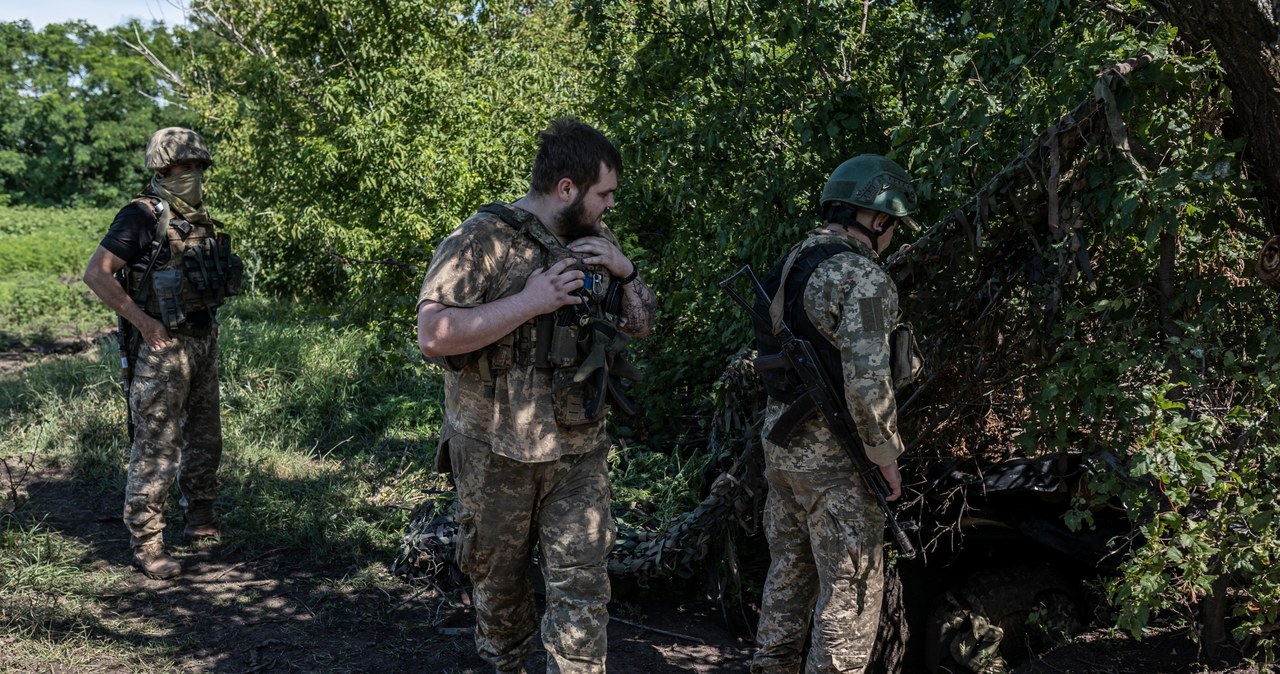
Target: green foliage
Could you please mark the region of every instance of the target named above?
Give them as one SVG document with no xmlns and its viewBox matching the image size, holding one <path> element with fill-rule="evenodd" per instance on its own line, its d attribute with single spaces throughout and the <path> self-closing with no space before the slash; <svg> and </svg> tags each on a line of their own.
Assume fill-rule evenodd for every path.
<svg viewBox="0 0 1280 674">
<path fill-rule="evenodd" d="M 0 348 L 17 343 L 31 343 L 90 332 L 110 324 L 110 313 L 79 279 L 86 263 L 112 219 L 115 212 L 107 209 L 0 208 Z"/>
<path fill-rule="evenodd" d="M 1258 243 L 1223 225 L 1246 218 L 1245 227 L 1258 227 L 1257 214 L 1246 215 L 1251 187 L 1241 176 L 1236 157 L 1240 144 L 1224 137 L 1218 122 L 1225 107 L 1212 60 L 1169 56 L 1157 69 L 1135 78 L 1123 104 L 1146 176 L 1122 161 L 1094 168 L 1086 211 L 1097 215 L 1090 227 L 1096 283 L 1072 286 L 1068 305 L 1047 339 L 1055 351 L 1022 382 L 1032 406 L 1023 445 L 1034 451 L 1104 450 L 1119 457 L 1123 471 L 1100 471 L 1090 485 L 1091 497 L 1080 511 L 1113 498 L 1124 504 L 1134 527 L 1135 546 L 1110 590 L 1119 625 L 1138 635 L 1160 613 L 1191 624 L 1197 618 L 1189 603 L 1206 596 L 1217 579 L 1226 576 L 1250 598 L 1234 604 L 1238 638 L 1274 619 L 1280 575 L 1271 564 L 1278 541 L 1266 527 L 1276 515 L 1274 470 L 1280 463 L 1280 444 L 1275 435 L 1279 345 L 1272 298 L 1244 276 Z M 1172 275 L 1170 288 L 1161 292 L 1161 264 Z M 1089 517 L 1077 515 L 1071 521 L 1087 525 Z"/>
<path fill-rule="evenodd" d="M 1088 527 L 1093 507 L 1120 501 L 1132 519 L 1134 545 L 1112 590 L 1120 624 L 1136 633 L 1159 611 L 1190 621 L 1189 603 L 1225 573 L 1249 599 L 1237 605 L 1242 631 L 1276 618 L 1275 515 L 1277 336 L 1272 298 L 1246 278 L 1259 217 L 1236 157 L 1242 146 L 1221 124 L 1230 104 L 1212 56 L 1180 54 L 1174 31 L 1145 16 L 1136 0 L 1100 5 L 1063 0 L 1032 6 L 1010 0 L 939 0 L 887 3 L 582 0 L 571 9 L 563 2 L 396 0 L 382 3 L 219 0 L 195 9 L 207 45 L 185 71 L 183 93 L 217 141 L 209 194 L 240 236 L 258 287 L 313 302 L 352 297 L 343 320 L 308 317 L 296 332 L 259 315 L 240 329 L 256 341 L 233 348 L 227 363 L 245 445 L 281 441 L 298 464 L 265 458 L 239 466 L 256 517 L 335 539 L 334 523 L 289 504 L 328 486 L 330 477 L 301 478 L 352 443 L 398 427 L 421 400 L 348 374 L 357 366 L 379 372 L 411 362 L 419 381 L 435 381 L 411 353 L 412 294 L 435 244 L 479 204 L 523 192 L 535 133 L 554 114 L 572 113 L 599 124 L 619 142 L 627 169 L 611 223 L 661 296 L 658 336 L 639 343 L 648 376 L 642 394 L 652 428 L 665 436 L 699 435 L 694 418 L 727 357 L 748 340 L 747 323 L 716 290 L 715 283 L 746 262 L 762 272 L 815 221 L 815 200 L 830 169 L 852 154 L 877 151 L 899 160 L 918 180 L 925 224 L 958 207 L 1092 91 L 1099 72 L 1124 59 L 1151 53 L 1157 61 L 1116 94 L 1141 171 L 1111 146 L 1089 148 L 1086 167 L 1070 177 L 1092 278 L 1069 278 L 1062 242 L 1039 251 L 1047 281 L 1014 278 L 988 323 L 945 333 L 963 310 L 923 293 L 902 299 L 920 334 L 956 337 L 934 346 L 938 371 L 997 361 L 1001 378 L 943 400 L 923 401 L 903 428 L 909 436 L 945 426 L 952 437 L 930 439 L 918 451 L 940 453 L 970 437 L 977 458 L 1078 450 L 1112 457 L 1120 470 L 1100 470 L 1069 522 Z M 327 362 L 311 330 L 365 356 Z M 362 480 L 375 478 L 370 456 L 342 464 Z M 679 475 L 681 471 L 639 460 L 632 475 Z M 1007 438 L 978 438 L 986 420 L 1008 431 Z M 365 513 L 347 495 L 320 502 Z M 357 411 L 367 392 L 387 399 Z M 966 278 L 942 269 L 938 280 Z"/>
<path fill-rule="evenodd" d="M 185 93 L 221 139 L 216 159 L 232 169 L 211 174 L 211 200 L 241 212 L 234 219 L 262 287 L 310 297 L 335 298 L 359 287 L 362 300 L 354 308 L 395 325 L 397 339 L 408 339 L 415 292 L 435 244 L 482 204 L 497 199 L 513 200 L 525 192 L 535 132 L 554 116 L 575 112 L 588 81 L 579 69 L 580 40 L 568 28 L 566 7 L 556 3 L 397 0 L 378 4 L 349 0 L 319 4 L 294 0 L 265 4 L 243 0 L 227 0 L 196 9 L 193 19 L 223 37 L 215 50 L 197 56 Z"/>
<path fill-rule="evenodd" d="M 25 21 L 0 23 L 0 178 L 0 204 L 104 206 L 122 202 L 146 183 L 141 153 L 150 134 L 159 127 L 195 124 L 195 114 L 165 100 L 173 94 L 165 82 L 143 57 L 125 43 L 140 43 L 177 66 L 182 59 L 183 33 L 155 25 L 148 28 L 136 23 L 101 30 L 83 22 L 52 24 L 37 32 Z"/>
<path fill-rule="evenodd" d="M 1156 23 L 1127 22 L 1083 3 L 1054 2 L 1029 10 L 1025 3 L 996 0 L 870 5 L 831 3 L 688 3 L 602 0 L 581 3 L 604 84 L 596 103 L 617 130 L 629 167 L 616 223 L 648 247 L 649 277 L 662 296 L 664 315 L 649 348 L 648 404 L 655 418 L 670 418 L 704 391 L 727 354 L 746 341 L 746 324 L 714 290 L 716 282 L 745 262 L 762 271 L 809 225 L 826 172 L 852 153 L 877 151 L 898 159 L 918 178 L 924 223 L 940 219 L 1021 154 L 1028 143 L 1092 93 L 1099 70 L 1146 52 L 1162 58 L 1117 97 L 1143 173 L 1118 153 L 1101 147 L 1079 179 L 1089 186 L 1080 201 L 1094 281 L 1069 283 L 1057 311 L 1044 316 L 1052 288 L 1026 283 L 1002 302 L 1001 323 L 937 348 L 936 369 L 969 368 L 978 356 L 1009 359 L 979 400 L 942 399 L 908 419 L 908 429 L 930 429 L 974 407 L 1010 426 L 1025 453 L 1111 450 L 1128 475 L 1107 471 L 1095 478 L 1092 506 L 1114 497 L 1126 503 L 1140 542 L 1112 589 L 1120 624 L 1138 633 L 1154 613 L 1183 608 L 1230 564 L 1232 580 L 1251 594 L 1241 631 L 1270 620 L 1277 577 L 1256 551 L 1274 546 L 1274 535 L 1240 526 L 1242 511 L 1260 523 L 1274 518 L 1273 481 L 1262 467 L 1276 464 L 1274 365 L 1264 354 L 1280 351 L 1269 301 L 1243 276 L 1255 244 L 1223 224 L 1235 220 L 1259 227 L 1236 157 L 1240 145 L 1220 127 L 1227 105 L 1212 58 L 1178 56 L 1173 31 Z M 956 321 L 957 310 L 926 294 L 903 299 L 910 319 L 925 338 Z M 1166 298 L 1158 288 L 1162 236 L 1175 239 L 1174 280 Z M 1038 332 L 1048 328 L 1011 355 L 1001 338 Z M 944 436 L 920 451 L 947 451 L 956 439 Z M 974 453 L 1008 457 L 1005 446 L 979 446 Z M 1132 1 L 1112 8 L 1141 17 L 1143 6 Z M 1069 521 L 1087 525 L 1091 513 L 1082 507 Z M 1190 534 L 1170 536 L 1185 524 Z"/>
</svg>

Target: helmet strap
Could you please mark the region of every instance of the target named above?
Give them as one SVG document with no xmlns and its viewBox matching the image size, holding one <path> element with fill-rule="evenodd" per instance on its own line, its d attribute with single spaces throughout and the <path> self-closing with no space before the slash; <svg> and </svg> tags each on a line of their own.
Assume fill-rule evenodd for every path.
<svg viewBox="0 0 1280 674">
<path fill-rule="evenodd" d="M 840 226 L 849 235 L 851 227 L 867 238 L 870 246 L 877 254 L 881 252 L 880 238 L 887 232 L 882 229 L 879 233 L 875 231 L 858 221 L 858 213 L 864 210 L 876 214 L 872 217 L 879 217 L 880 213 L 866 209 L 845 204 L 829 203 L 823 207 L 823 218 L 829 223 Z"/>
</svg>

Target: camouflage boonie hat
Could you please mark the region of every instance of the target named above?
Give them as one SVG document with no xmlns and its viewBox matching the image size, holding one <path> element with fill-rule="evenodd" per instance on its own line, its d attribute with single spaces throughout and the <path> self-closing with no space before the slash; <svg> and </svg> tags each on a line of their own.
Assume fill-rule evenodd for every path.
<svg viewBox="0 0 1280 674">
<path fill-rule="evenodd" d="M 206 168 L 212 164 L 212 158 L 202 137 L 194 131 L 178 127 L 169 127 L 157 131 L 150 137 L 145 150 L 145 168 L 150 171 L 157 171 L 182 161 L 194 161 L 202 163 Z"/>
</svg>

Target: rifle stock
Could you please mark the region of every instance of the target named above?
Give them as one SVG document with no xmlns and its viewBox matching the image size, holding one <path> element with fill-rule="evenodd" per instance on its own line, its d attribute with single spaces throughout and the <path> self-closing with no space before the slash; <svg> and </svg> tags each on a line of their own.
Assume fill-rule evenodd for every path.
<svg viewBox="0 0 1280 674">
<path fill-rule="evenodd" d="M 915 558 L 916 552 L 887 499 L 891 492 L 879 468 L 868 459 L 856 425 L 844 403 L 843 397 L 820 365 L 811 343 L 793 333 L 783 320 L 776 330 L 769 317 L 760 313 L 732 286 L 740 278 L 748 279 L 756 296 L 766 307 L 771 299 L 748 264 L 718 284 L 737 304 L 744 308 L 757 326 L 780 337 L 783 347 L 781 354 L 761 356 L 752 362 L 758 370 L 765 371 L 785 367 L 793 368 L 804 384 L 805 390 L 801 398 L 808 398 L 809 403 L 820 411 L 828 425 L 880 507 L 897 544 L 907 558 Z M 792 405 L 804 405 L 803 399 Z"/>
</svg>

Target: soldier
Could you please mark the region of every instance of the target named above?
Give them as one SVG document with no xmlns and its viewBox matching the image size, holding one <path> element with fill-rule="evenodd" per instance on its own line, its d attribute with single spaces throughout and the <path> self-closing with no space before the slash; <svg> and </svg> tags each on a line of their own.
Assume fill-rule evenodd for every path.
<svg viewBox="0 0 1280 674">
<path fill-rule="evenodd" d="M 788 395 L 786 380 L 766 380 L 770 396 L 763 427 L 768 495 L 763 519 L 772 559 L 765 586 L 752 673 L 799 673 L 804 658 L 804 672 L 862 672 L 868 663 L 876 634 L 882 594 L 883 513 L 819 413 L 786 432 L 776 426 L 794 395 Z M 896 163 L 876 155 L 860 155 L 839 165 L 826 185 L 820 203 L 823 226 L 811 232 L 775 265 L 763 284 L 794 333 L 811 342 L 830 381 L 843 383 L 842 396 L 856 425 L 868 458 L 877 465 L 891 491 L 889 501 L 899 498 L 901 479 L 896 459 L 904 448 L 898 433 L 889 340 L 898 314 L 897 288 L 873 260 L 892 240 L 896 225 L 915 208 L 915 193 L 909 177 Z M 759 343 L 769 343 L 765 335 L 757 334 Z"/>
<path fill-rule="evenodd" d="M 630 408 L 618 380 L 636 376 L 620 355 L 628 339 L 648 334 L 656 306 L 655 297 L 602 219 L 613 206 L 622 164 L 618 151 L 600 131 L 571 118 L 561 118 L 541 132 L 528 193 L 513 203 L 492 203 L 468 219 L 439 245 L 421 286 L 418 307 L 418 344 L 423 355 L 445 366 L 445 418 L 437 454 L 437 469 L 452 473 L 458 499 L 458 563 L 474 584 L 477 649 L 500 672 L 522 672 L 537 630 L 529 570 L 532 543 L 539 540 L 547 600 L 540 633 L 548 656 L 547 672 L 605 672 L 607 607 L 611 594 L 606 563 L 616 534 L 610 511 L 607 454 L 611 442 L 603 426 L 607 407 Z"/>
<path fill-rule="evenodd" d="M 87 285 L 119 315 L 132 443 L 124 508 L 124 522 L 130 534 L 134 565 L 151 578 L 168 579 L 181 574 L 181 565 L 166 552 L 163 540 L 167 497 L 176 473 L 186 517 L 185 535 L 192 540 L 219 536 L 220 524 L 212 508 L 218 493 L 217 471 L 222 454 L 217 361 L 217 310 L 227 296 L 238 293 L 244 266 L 230 251 L 230 237 L 214 230 L 220 223 L 210 218 L 204 206 L 202 184 L 205 169 L 213 162 L 202 138 L 192 130 L 166 127 L 152 134 L 145 151 L 145 166 L 155 173 L 146 189 L 120 210 L 89 261 L 83 277 Z"/>
</svg>

